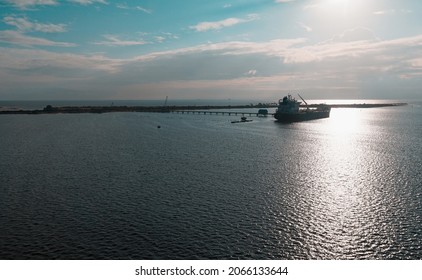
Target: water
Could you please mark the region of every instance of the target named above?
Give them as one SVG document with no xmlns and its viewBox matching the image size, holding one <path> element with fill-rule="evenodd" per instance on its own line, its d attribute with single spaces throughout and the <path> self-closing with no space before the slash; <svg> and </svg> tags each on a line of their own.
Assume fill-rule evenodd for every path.
<svg viewBox="0 0 422 280">
<path fill-rule="evenodd" d="M 403 107 L 364 109 L 332 109 L 331 118 L 293 124 L 278 124 L 271 118 L 251 118 L 254 122 L 231 124 L 240 116 L 135 113 L 31 115 L 0 115 L 0 259 L 422 259 L 422 146 L 422 108 L 420 102 Z"/>
</svg>

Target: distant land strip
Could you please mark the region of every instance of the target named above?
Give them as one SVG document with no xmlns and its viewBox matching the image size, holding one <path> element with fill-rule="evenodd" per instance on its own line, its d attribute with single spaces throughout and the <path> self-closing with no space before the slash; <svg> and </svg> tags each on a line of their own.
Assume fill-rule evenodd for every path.
<svg viewBox="0 0 422 280">
<path fill-rule="evenodd" d="M 48 105 L 43 109 L 25 110 L 21 109 L 7 110 L 0 110 L 0 114 L 47 114 L 70 113 L 99 113 L 122 112 L 146 112 L 165 113 L 174 111 L 193 110 L 205 110 L 228 109 L 237 109 L 260 108 L 276 108 L 279 106 L 275 103 L 258 103 L 260 104 L 238 105 L 210 106 L 141 106 L 71 106 L 55 107 Z M 380 107 L 403 106 L 408 104 L 406 103 L 387 103 L 371 104 L 364 103 L 360 104 L 318 104 L 300 105 L 300 107 L 311 107 L 328 106 L 332 108 L 373 108 Z"/>
</svg>

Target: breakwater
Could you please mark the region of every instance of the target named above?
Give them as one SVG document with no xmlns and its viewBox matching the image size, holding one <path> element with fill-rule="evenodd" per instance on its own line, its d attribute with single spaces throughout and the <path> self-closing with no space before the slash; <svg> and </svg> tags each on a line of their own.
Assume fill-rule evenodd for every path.
<svg viewBox="0 0 422 280">
<path fill-rule="evenodd" d="M 0 110 L 0 114 L 46 114 L 69 113 L 100 113 L 123 112 L 143 112 L 166 113 L 177 111 L 210 110 L 228 110 L 233 109 L 274 108 L 278 107 L 276 103 L 269 103 L 265 104 L 259 103 L 260 104 L 239 105 L 231 106 L 233 105 L 213 106 L 70 106 L 56 107 L 48 105 L 42 109 L 27 110 L 21 109 L 6 109 Z M 400 106 L 407 105 L 407 103 L 387 103 L 369 104 L 363 103 L 361 104 L 330 104 L 324 105 L 333 108 L 372 108 L 381 107 Z M 310 104 L 309 107 L 317 107 L 323 105 L 321 104 Z M 305 105 L 301 105 L 301 107 L 308 107 Z"/>
</svg>

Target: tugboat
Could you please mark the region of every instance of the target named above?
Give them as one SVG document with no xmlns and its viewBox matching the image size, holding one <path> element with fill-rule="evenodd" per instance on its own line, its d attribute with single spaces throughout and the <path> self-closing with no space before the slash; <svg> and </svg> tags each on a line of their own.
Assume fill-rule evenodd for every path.
<svg viewBox="0 0 422 280">
<path fill-rule="evenodd" d="M 274 116 L 279 122 L 297 122 L 325 118 L 329 118 L 331 108 L 324 104 L 309 106 L 305 100 L 298 94 L 303 101 L 306 105 L 306 109 L 300 109 L 301 102 L 298 101 L 290 95 L 285 96 L 284 98 L 279 100 L 279 105 Z"/>
</svg>

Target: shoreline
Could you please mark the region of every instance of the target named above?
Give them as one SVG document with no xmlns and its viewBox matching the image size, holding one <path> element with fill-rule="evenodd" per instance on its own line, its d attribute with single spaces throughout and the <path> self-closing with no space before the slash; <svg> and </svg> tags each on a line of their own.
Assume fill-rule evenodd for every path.
<svg viewBox="0 0 422 280">
<path fill-rule="evenodd" d="M 54 114 L 63 113 L 67 114 L 84 113 L 101 113 L 124 112 L 140 112 L 163 113 L 169 113 L 174 111 L 193 110 L 208 110 L 225 109 L 223 110 L 232 109 L 248 109 L 271 108 L 276 108 L 279 106 L 275 103 L 261 104 L 251 105 L 217 105 L 197 106 L 193 105 L 179 106 L 72 106 L 54 107 L 48 104 L 44 109 L 22 110 L 8 110 L 0 111 L 0 114 Z M 301 105 L 302 108 L 311 107 L 327 106 L 331 108 L 374 108 L 385 107 L 402 106 L 409 105 L 406 103 L 387 103 L 371 104 L 363 103 L 361 104 L 333 104 L 329 105 L 325 104 L 319 104 Z"/>
</svg>

